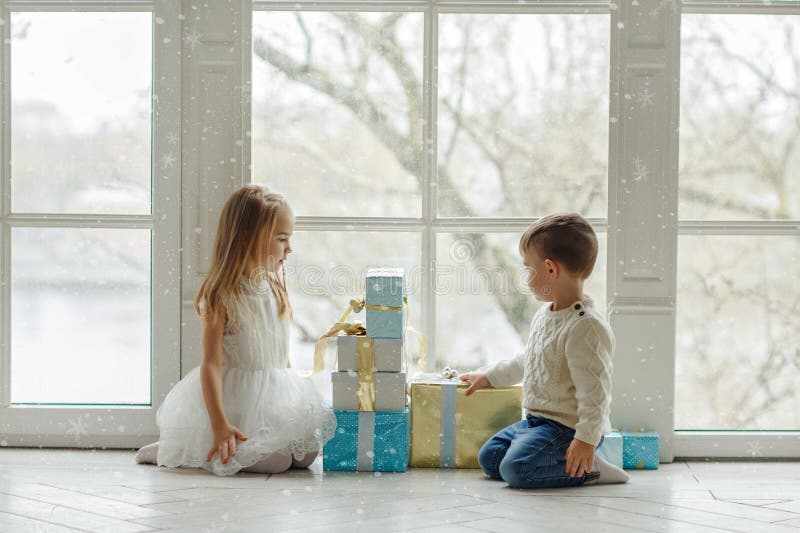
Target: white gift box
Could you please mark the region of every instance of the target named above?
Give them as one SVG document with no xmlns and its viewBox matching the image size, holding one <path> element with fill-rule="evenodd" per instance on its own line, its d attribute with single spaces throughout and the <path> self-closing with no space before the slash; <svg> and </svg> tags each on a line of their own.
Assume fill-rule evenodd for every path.
<svg viewBox="0 0 800 533">
<path fill-rule="evenodd" d="M 367 350 L 373 350 L 374 356 L 374 367 L 377 372 L 402 372 L 402 351 L 403 343 L 402 339 L 376 338 L 370 338 L 362 336 L 340 335 L 337 339 L 337 370 L 341 372 L 358 371 L 358 349 Z"/>
<path fill-rule="evenodd" d="M 363 400 L 359 397 L 359 372 L 331 372 L 333 390 L 332 399 L 333 409 L 344 411 L 403 411 L 406 407 L 406 374 L 402 372 L 376 372 L 372 374 L 373 379 L 369 381 L 366 389 L 370 397 Z"/>
</svg>

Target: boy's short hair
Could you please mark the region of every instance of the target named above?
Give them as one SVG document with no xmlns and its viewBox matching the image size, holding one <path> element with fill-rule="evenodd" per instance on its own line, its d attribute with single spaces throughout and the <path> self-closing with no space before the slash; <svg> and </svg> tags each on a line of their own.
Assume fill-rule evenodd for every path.
<svg viewBox="0 0 800 533">
<path fill-rule="evenodd" d="M 534 249 L 541 258 L 554 260 L 562 264 L 572 273 L 580 276 L 584 279 L 588 278 L 592 272 L 598 253 L 598 246 L 596 234 L 587 220 L 577 213 L 556 213 L 544 217 L 531 224 L 521 237 L 519 245 L 520 253 L 523 257 L 528 250 Z"/>
</svg>

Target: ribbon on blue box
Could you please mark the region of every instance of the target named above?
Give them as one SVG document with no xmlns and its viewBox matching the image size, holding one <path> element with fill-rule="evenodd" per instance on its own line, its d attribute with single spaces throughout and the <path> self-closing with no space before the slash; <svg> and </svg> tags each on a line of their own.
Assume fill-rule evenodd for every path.
<svg viewBox="0 0 800 533">
<path fill-rule="evenodd" d="M 407 470 L 409 455 L 409 410 L 397 412 L 372 412 L 334 411 L 337 418 L 337 430 L 333 438 L 325 444 L 323 451 L 323 469 L 330 471 L 364 471 L 403 472 Z"/>
</svg>

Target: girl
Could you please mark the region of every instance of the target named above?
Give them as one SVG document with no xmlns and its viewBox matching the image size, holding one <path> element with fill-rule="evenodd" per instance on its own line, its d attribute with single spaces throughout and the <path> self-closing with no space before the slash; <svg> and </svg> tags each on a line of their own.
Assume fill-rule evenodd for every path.
<svg viewBox="0 0 800 533">
<path fill-rule="evenodd" d="M 171 467 L 202 467 L 218 475 L 229 475 L 237 472 L 280 473 L 292 467 L 305 468 L 313 462 L 324 443 L 333 436 L 336 425 L 335 417 L 309 379 L 300 376 L 290 369 L 288 346 L 292 313 L 285 282 L 278 275 L 288 254 L 292 252 L 289 241 L 293 231 L 294 217 L 284 197 L 256 185 L 246 185 L 232 195 L 223 207 L 215 240 L 212 264 L 195 298 L 195 310 L 202 322 L 202 362 L 171 389 L 157 412 L 160 440 L 140 449 L 136 457 L 137 463 L 151 463 Z"/>
</svg>

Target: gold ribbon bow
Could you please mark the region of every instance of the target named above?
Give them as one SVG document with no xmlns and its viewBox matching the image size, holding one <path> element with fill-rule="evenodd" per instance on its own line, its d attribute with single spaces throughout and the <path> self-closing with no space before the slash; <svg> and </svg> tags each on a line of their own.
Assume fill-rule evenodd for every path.
<svg viewBox="0 0 800 533">
<path fill-rule="evenodd" d="M 330 329 L 319 338 L 315 345 L 314 366 L 313 374 L 324 370 L 324 359 L 327 339 L 337 336 L 341 330 L 347 335 L 364 335 L 367 333 L 363 325 L 345 322 L 351 312 L 360 312 L 365 306 L 363 298 L 362 300 L 351 299 L 348 306 L 343 313 L 337 322 L 332 325 Z"/>
<path fill-rule="evenodd" d="M 410 325 L 408 298 L 404 296 L 403 301 L 403 306 L 395 306 L 367 305 L 364 299 L 351 299 L 338 321 L 331 326 L 328 331 L 319 338 L 315 345 L 314 366 L 314 374 L 325 370 L 325 355 L 327 339 L 338 336 L 340 331 L 348 335 L 365 335 L 366 331 L 362 325 L 345 322 L 352 312 L 358 313 L 364 309 L 402 312 L 405 308 L 406 314 L 406 330 L 403 335 L 409 331 L 418 337 L 419 353 L 417 371 L 421 373 L 425 368 L 427 356 L 427 337 Z M 370 395 L 366 392 L 371 390 L 372 403 L 374 404 L 374 382 L 372 375 L 374 368 L 374 358 L 371 362 L 360 349 L 357 354 L 359 367 L 359 399 L 360 405 L 366 405 L 371 401 L 364 397 Z M 405 342 L 403 342 L 402 355 L 404 362 L 407 360 Z M 365 374 L 369 372 L 369 377 Z"/>
</svg>

